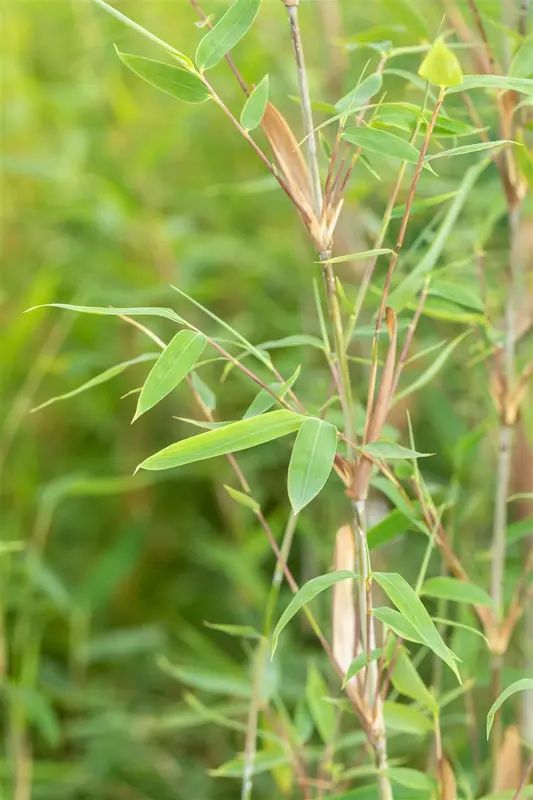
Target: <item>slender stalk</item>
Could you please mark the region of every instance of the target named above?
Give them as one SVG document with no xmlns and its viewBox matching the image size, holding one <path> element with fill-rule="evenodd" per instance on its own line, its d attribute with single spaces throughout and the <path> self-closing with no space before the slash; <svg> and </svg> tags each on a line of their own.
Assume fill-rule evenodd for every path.
<svg viewBox="0 0 533 800">
<path fill-rule="evenodd" d="M 302 109 L 302 116 L 308 151 L 308 162 L 317 217 L 320 217 L 322 210 L 322 192 L 318 161 L 317 144 L 313 120 L 309 88 L 298 18 L 298 4 L 286 4 L 290 27 L 293 47 L 298 76 L 299 91 Z"/>
<path fill-rule="evenodd" d="M 513 800 L 519 800 L 523 790 L 525 788 L 532 770 L 533 770 L 533 753 L 528 762 L 520 783 L 517 788 L 516 792 L 513 796 Z"/>
<path fill-rule="evenodd" d="M 343 327 L 333 265 L 327 260 L 331 258 L 331 252 L 327 251 L 320 254 L 320 259 L 323 263 L 323 275 L 329 316 L 333 330 L 335 355 L 340 374 L 341 394 L 341 402 L 343 411 L 346 438 L 352 442 L 356 442 L 356 436 L 353 418 L 353 403 L 349 370 L 349 365 L 344 344 Z M 348 458 L 352 461 L 354 454 L 353 447 L 348 444 Z"/>
<path fill-rule="evenodd" d="M 245 745 L 243 777 L 241 796 L 241 800 L 251 800 L 253 788 L 253 770 L 255 762 L 257 746 L 257 732 L 258 718 L 261 701 L 261 688 L 264 672 L 269 654 L 274 616 L 283 576 L 283 568 L 278 560 L 274 570 L 264 618 L 263 632 L 255 653 L 253 692 L 250 704 Z M 288 560 L 298 517 L 291 513 L 285 529 L 280 552 L 285 562 Z"/>
<path fill-rule="evenodd" d="M 379 335 L 385 311 L 389 291 L 393 275 L 405 237 L 406 232 L 416 191 L 435 124 L 444 99 L 445 89 L 441 88 L 429 123 L 426 132 L 408 195 L 397 239 L 396 246 L 390 257 L 389 266 L 382 293 L 379 307 L 373 344 L 373 365 L 370 376 L 366 418 L 368 427 L 371 417 L 377 373 L 377 352 Z M 365 430 L 365 443 L 367 432 Z"/>
<path fill-rule="evenodd" d="M 504 617 L 504 590 L 506 551 L 507 506 L 510 489 L 512 449 L 516 419 L 516 414 L 511 414 L 508 407 L 515 380 L 516 366 L 516 311 L 519 299 L 518 295 L 521 283 L 517 249 L 516 245 L 519 232 L 519 217 L 520 209 L 519 205 L 509 210 L 509 277 L 505 313 L 505 338 L 503 348 L 500 380 L 503 390 L 500 427 L 493 527 L 491 582 L 491 591 L 496 619 L 501 625 Z M 502 651 L 497 651 L 492 654 L 492 697 L 494 701 L 501 690 L 501 672 L 503 668 Z M 501 715 L 497 713 L 493 724 L 492 747 L 493 783 L 496 775 L 497 753 L 502 740 L 502 726 Z"/>
</svg>

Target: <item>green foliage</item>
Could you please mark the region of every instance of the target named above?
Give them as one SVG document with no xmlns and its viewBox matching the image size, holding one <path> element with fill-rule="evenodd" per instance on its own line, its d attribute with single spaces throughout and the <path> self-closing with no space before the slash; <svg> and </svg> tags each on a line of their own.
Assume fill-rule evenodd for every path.
<svg viewBox="0 0 533 800">
<path fill-rule="evenodd" d="M 6 9 L 3 96 L 4 167 L 10 190 L 5 208 L 3 309 L 0 529 L 0 661 L 4 671 L 0 796 L 43 800 L 109 799 L 296 800 L 302 795 L 380 800 L 375 753 L 352 694 L 381 688 L 390 780 L 394 800 L 436 800 L 438 772 L 431 770 L 437 723 L 444 756 L 453 766 L 459 800 L 514 798 L 516 788 L 490 791 L 501 728 L 518 720 L 519 704 L 529 708 L 532 690 L 526 621 L 519 619 L 504 654 L 505 631 L 484 627 L 493 612 L 494 512 L 499 483 L 499 433 L 510 274 L 522 275 L 516 298 L 514 362 L 508 397 L 522 397 L 510 455 L 512 476 L 505 498 L 503 595 L 496 616 L 520 608 L 531 582 L 526 564 L 532 530 L 527 455 L 532 439 L 529 314 L 531 194 L 531 32 L 502 23 L 496 5 L 477 3 L 495 67 L 481 75 L 486 52 L 472 9 L 462 9 L 473 40 L 466 44 L 438 5 L 394 0 L 364 5 L 341 1 L 326 19 L 320 6 L 302 4 L 288 14 L 299 19 L 315 128 L 321 140 L 317 171 L 330 204 L 317 213 L 306 164 L 312 143 L 305 125 L 286 7 L 249 0 L 206 5 L 204 22 L 192 7 L 159 2 L 113 6 L 93 4 L 16 4 Z M 414 196 L 411 182 L 439 91 L 444 96 Z M 371 592 L 374 610 L 362 618 L 376 633 L 367 650 L 350 640 L 363 626 L 358 612 Z M 359 540 L 334 535 L 354 523 L 368 518 L 369 563 Z M 331 267 L 341 321 L 339 334 L 321 278 Z M 195 62 L 154 33 L 180 45 L 200 40 Z M 369 468 L 368 491 L 356 494 L 355 465 Z M 265 155 L 263 160 L 239 134 L 238 119 Z M 246 96 L 224 58 L 229 54 L 250 91 Z M 340 341 L 345 350 L 352 397 L 347 403 Z M 515 188 L 520 197 L 515 219 L 508 215 L 507 200 Z M 24 309 L 54 305 L 69 312 L 22 313 Z M 490 743 L 479 742 L 479 725 L 486 717 Z M 380 405 L 390 394 L 392 412 L 380 418 Z M 513 224 L 526 246 L 512 249 Z M 406 440 L 406 406 L 415 436 Z M 498 171 L 508 165 L 510 179 L 504 187 Z M 368 408 L 380 430 L 369 433 Z M 520 253 L 519 270 L 511 271 L 513 252 Z M 443 660 L 462 677 L 459 687 Z M 410 215 L 402 242 L 400 219 Z M 336 237 L 331 234 L 344 195 Z"/>
</svg>

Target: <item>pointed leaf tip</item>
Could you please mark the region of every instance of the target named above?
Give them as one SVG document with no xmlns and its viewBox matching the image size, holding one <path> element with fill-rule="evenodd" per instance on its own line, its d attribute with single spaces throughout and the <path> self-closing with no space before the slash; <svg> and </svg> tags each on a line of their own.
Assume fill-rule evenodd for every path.
<svg viewBox="0 0 533 800">
<path fill-rule="evenodd" d="M 311 418 L 304 421 L 297 435 L 290 461 L 288 472 L 288 492 L 290 501 L 295 514 L 299 513 L 321 490 L 325 484 L 333 466 L 337 445 L 337 429 L 333 425 L 316 418 Z"/>
<path fill-rule="evenodd" d="M 204 334 L 189 330 L 181 330 L 176 334 L 157 360 L 149 374 L 142 388 L 138 401 L 133 421 L 155 405 L 175 388 L 187 375 L 204 350 L 207 340 Z"/>
</svg>

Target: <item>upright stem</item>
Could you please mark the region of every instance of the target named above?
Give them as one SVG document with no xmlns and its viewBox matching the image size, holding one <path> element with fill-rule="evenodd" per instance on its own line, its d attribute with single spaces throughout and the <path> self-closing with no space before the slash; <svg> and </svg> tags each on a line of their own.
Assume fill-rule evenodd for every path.
<svg viewBox="0 0 533 800">
<path fill-rule="evenodd" d="M 297 70 L 303 122 L 308 151 L 308 162 L 317 218 L 322 213 L 322 192 L 319 169 L 316 137 L 314 128 L 310 95 L 298 18 L 298 3 L 294 4 L 286 3 L 291 32 L 291 36 Z"/>
<path fill-rule="evenodd" d="M 356 442 L 356 435 L 353 417 L 353 402 L 348 360 L 344 340 L 342 319 L 336 286 L 335 275 L 333 265 L 327 260 L 331 258 L 331 252 L 327 251 L 320 254 L 320 259 L 323 263 L 323 272 L 328 310 L 334 335 L 335 354 L 340 375 L 341 391 L 341 403 L 343 411 L 346 439 L 347 437 L 348 458 L 352 461 L 354 454 L 352 443 Z"/>
<path fill-rule="evenodd" d="M 497 475 L 493 529 L 491 583 L 491 594 L 497 619 L 501 623 L 504 617 L 504 590 L 506 550 L 507 507 L 510 485 L 512 448 L 516 414 L 510 414 L 509 401 L 514 384 L 516 368 L 515 360 L 516 338 L 515 334 L 517 309 L 521 282 L 516 242 L 518 237 L 520 207 L 517 205 L 509 210 L 509 278 L 505 314 L 505 339 L 503 347 L 503 364 L 501 368 L 502 400 L 500 412 L 501 420 L 500 424 Z M 503 654 L 495 651 L 492 655 L 491 674 L 492 697 L 494 701 L 501 690 L 501 673 L 503 666 Z M 498 711 L 494 721 L 492 744 L 493 784 L 496 776 L 497 755 L 502 739 L 502 727 L 501 716 Z"/>
</svg>

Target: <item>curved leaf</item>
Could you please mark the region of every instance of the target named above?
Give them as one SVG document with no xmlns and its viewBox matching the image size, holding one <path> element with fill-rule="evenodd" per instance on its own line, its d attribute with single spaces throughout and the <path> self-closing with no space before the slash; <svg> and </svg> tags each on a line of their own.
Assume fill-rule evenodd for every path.
<svg viewBox="0 0 533 800">
<path fill-rule="evenodd" d="M 287 410 L 279 410 L 245 420 L 238 421 L 178 442 L 167 447 L 143 461 L 136 469 L 161 470 L 179 466 L 251 448 L 286 435 L 298 429 L 304 420 L 303 416 Z"/>
<path fill-rule="evenodd" d="M 316 418 L 309 418 L 304 421 L 300 428 L 293 448 L 288 471 L 288 492 L 290 501 L 295 514 L 299 513 L 321 490 L 326 482 L 333 466 L 337 445 L 337 429 L 331 424 Z"/>
<path fill-rule="evenodd" d="M 420 711 L 407 705 L 389 701 L 383 702 L 383 710 L 386 726 L 389 729 L 405 733 L 422 736 L 432 732 L 433 728 L 432 722 Z"/>
<path fill-rule="evenodd" d="M 415 147 L 405 140 L 395 135 L 385 131 L 368 127 L 348 127 L 342 135 L 345 140 L 360 147 L 364 150 L 377 153 L 381 155 L 399 159 L 416 164 L 419 158 L 419 152 Z"/>
<path fill-rule="evenodd" d="M 31 413 L 36 412 L 58 401 L 65 400 L 70 398 L 110 380 L 123 372 L 130 366 L 140 363 L 157 359 L 159 355 L 158 353 L 151 354 L 149 353 L 121 363 L 107 369 L 101 373 L 95 376 L 75 389 L 57 396 L 51 398 L 32 409 Z"/>
<path fill-rule="evenodd" d="M 272 644 L 272 655 L 275 651 L 278 643 L 279 636 L 288 623 L 296 614 L 300 609 L 306 605 L 319 594 L 330 587 L 339 582 L 350 579 L 359 578 L 357 574 L 349 570 L 339 570 L 334 572 L 319 576 L 310 580 L 296 593 L 283 613 L 274 630 Z"/>
<path fill-rule="evenodd" d="M 82 306 L 58 303 L 49 303 L 31 307 L 24 312 L 25 313 L 41 308 L 52 307 L 84 313 L 98 315 L 123 316 L 121 315 L 136 316 L 157 316 L 166 318 L 174 322 L 180 323 L 184 323 L 183 319 L 171 309 L 156 307 L 122 307 L 118 308 L 112 307 L 104 307 Z"/>
<path fill-rule="evenodd" d="M 445 644 L 427 611 L 415 591 L 399 573 L 373 573 L 373 577 L 379 584 L 400 612 L 412 625 L 429 648 L 445 662 L 456 675 L 460 683 L 460 677 L 457 669 L 456 658 Z"/>
<path fill-rule="evenodd" d="M 180 100 L 193 104 L 202 103 L 209 99 L 210 93 L 197 75 L 185 69 L 159 61 L 135 55 L 122 53 L 117 50 L 117 54 L 122 62 L 134 73 L 156 88 Z"/>
<path fill-rule="evenodd" d="M 249 131 L 254 130 L 261 122 L 265 112 L 269 91 L 269 80 L 267 74 L 255 88 L 246 101 L 241 113 L 240 121 L 243 128 Z"/>
<path fill-rule="evenodd" d="M 188 330 L 181 330 L 173 338 L 159 357 L 149 374 L 142 388 L 133 421 L 155 405 L 175 388 L 187 375 L 203 351 L 207 340 L 203 334 Z"/>
<path fill-rule="evenodd" d="M 194 67 L 192 61 L 185 55 L 138 24 L 107 3 L 103 0 L 92 0 L 96 3 L 110 14 L 133 30 L 139 33 L 150 40 L 169 53 L 187 68 L 192 70 Z"/>
<path fill-rule="evenodd" d="M 364 668 L 369 664 L 379 659 L 383 652 L 383 648 L 378 648 L 371 651 L 368 655 L 364 652 L 359 653 L 351 663 L 346 673 L 343 683 L 343 688 L 349 680 L 359 673 Z"/>
<path fill-rule="evenodd" d="M 383 81 L 381 73 L 373 73 L 367 77 L 357 86 L 335 104 L 335 110 L 340 114 L 344 114 L 353 113 L 366 104 L 381 88 Z"/>
<path fill-rule="evenodd" d="M 414 627 L 398 610 L 386 607 L 382 608 L 377 608 L 372 610 L 372 614 L 383 623 L 389 627 L 393 632 L 402 638 L 420 644 L 426 644 Z"/>
<path fill-rule="evenodd" d="M 368 453 L 375 458 L 384 459 L 411 459 L 429 456 L 433 454 L 425 453 L 421 453 L 397 444 L 393 442 L 383 441 L 375 441 L 362 446 L 361 450 Z"/>
<path fill-rule="evenodd" d="M 391 676 L 391 681 L 396 690 L 400 693 L 427 706 L 434 713 L 438 713 L 438 705 L 435 698 L 428 689 L 422 680 L 407 653 L 404 647 L 400 647 L 399 651 L 397 652 Z"/>
<path fill-rule="evenodd" d="M 484 589 L 476 585 L 462 581 L 452 577 L 436 577 L 426 580 L 422 587 L 421 592 L 422 595 L 464 603 L 474 604 L 484 606 L 492 606 L 493 602 L 491 598 Z"/>
<path fill-rule="evenodd" d="M 444 157 L 462 155 L 490 149 L 501 146 L 505 144 L 514 144 L 513 140 L 497 140 L 493 141 L 474 143 L 473 144 L 460 146 L 439 152 L 426 157 L 426 162 Z"/>
<path fill-rule="evenodd" d="M 528 690 L 533 690 L 533 679 L 529 678 L 524 678 L 514 682 L 501 693 L 490 709 L 487 716 L 487 739 L 489 738 L 491 729 L 494 721 L 495 714 L 506 700 L 517 692 Z"/>
<path fill-rule="evenodd" d="M 446 94 L 450 94 L 471 89 L 481 88 L 490 89 L 500 89 L 506 91 L 514 91 L 533 96 L 533 79 L 517 78 L 490 74 L 492 75 L 465 75 L 462 85 L 448 89 Z"/>
<path fill-rule="evenodd" d="M 259 10 L 261 0 L 236 0 L 230 8 L 204 37 L 199 44 L 196 53 L 196 64 L 202 70 L 209 69 L 217 65 L 222 59 L 244 36 L 251 26 Z"/>
</svg>

